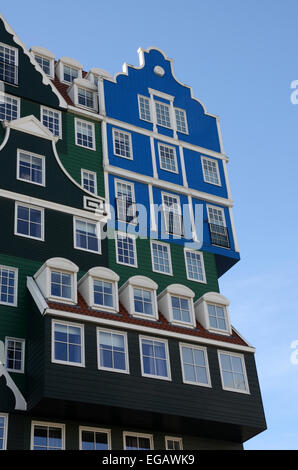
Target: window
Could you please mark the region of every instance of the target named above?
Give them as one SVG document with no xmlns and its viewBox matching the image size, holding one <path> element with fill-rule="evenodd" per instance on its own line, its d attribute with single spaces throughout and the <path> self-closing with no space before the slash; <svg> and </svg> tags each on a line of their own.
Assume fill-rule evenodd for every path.
<svg viewBox="0 0 298 470">
<path fill-rule="evenodd" d="M 0 120 L 4 120 L 11 121 L 19 118 L 20 114 L 20 101 L 18 98 L 12 97 L 1 92 L 0 95 Z"/>
<path fill-rule="evenodd" d="M 26 205 L 16 204 L 15 234 L 22 236 L 40 240 L 44 240 L 44 216 L 43 209 L 39 209 L 33 206 Z"/>
<path fill-rule="evenodd" d="M 102 329 L 98 329 L 98 368 L 116 372 L 129 373 L 128 361 L 128 357 L 127 338 L 126 333 L 115 331 L 111 331 Z"/>
<path fill-rule="evenodd" d="M 10 338 L 6 338 L 5 343 L 5 347 L 6 367 L 8 371 L 23 373 L 24 371 L 24 360 L 25 344 L 25 340 L 21 339 Z"/>
<path fill-rule="evenodd" d="M 134 267 L 137 267 L 137 262 L 136 241 L 134 237 L 128 234 L 117 233 L 115 241 L 116 243 L 116 253 L 117 263 L 126 265 Z"/>
<path fill-rule="evenodd" d="M 170 106 L 167 104 L 157 101 L 155 101 L 155 107 L 157 124 L 158 124 L 164 127 L 170 128 L 172 127 L 171 123 L 170 114 Z"/>
<path fill-rule="evenodd" d="M 6 450 L 7 434 L 7 415 L 1 414 L 0 415 L 0 451 L 2 450 Z"/>
<path fill-rule="evenodd" d="M 133 289 L 134 301 L 134 312 L 137 314 L 152 316 L 154 315 L 153 296 L 153 292 L 145 289 L 139 288 L 135 288 Z"/>
<path fill-rule="evenodd" d="M 186 298 L 171 295 L 171 301 L 173 320 L 176 322 L 187 323 L 191 323 L 191 317 L 190 300 Z"/>
<path fill-rule="evenodd" d="M 131 134 L 126 132 L 115 129 L 113 129 L 113 140 L 114 154 L 117 156 L 124 157 L 122 158 L 133 159 L 132 150 Z"/>
<path fill-rule="evenodd" d="M 131 433 L 131 432 L 128 433 L 124 432 L 123 434 L 124 446 L 124 450 L 153 450 L 153 436 L 148 434 Z"/>
<path fill-rule="evenodd" d="M 52 362 L 80 366 L 84 366 L 84 330 L 82 325 L 53 321 L 52 326 Z"/>
<path fill-rule="evenodd" d="M 18 62 L 18 50 L 2 43 L 0 46 L 0 80 L 12 84 L 16 85 L 18 82 L 18 68 L 17 70 Z"/>
<path fill-rule="evenodd" d="M 151 320 L 158 320 L 158 313 L 156 293 L 158 286 L 153 280 L 147 277 L 135 275 L 131 277 L 123 284 L 119 290 L 120 300 L 122 304 L 130 315 Z"/>
<path fill-rule="evenodd" d="M 17 155 L 17 179 L 35 184 L 45 186 L 45 157 L 27 152 L 22 150 L 18 150 Z"/>
<path fill-rule="evenodd" d="M 95 172 L 82 169 L 81 172 L 81 183 L 84 189 L 94 194 L 97 194 L 97 176 Z"/>
<path fill-rule="evenodd" d="M 176 437 L 172 437 L 166 436 L 165 439 L 166 446 L 166 450 L 182 450 L 183 448 L 182 442 L 182 438 Z"/>
<path fill-rule="evenodd" d="M 4 304 L 13 306 L 17 306 L 17 286 L 18 270 L 15 268 L 0 266 L 0 304 Z"/>
<path fill-rule="evenodd" d="M 65 299 L 71 299 L 72 297 L 72 275 L 69 273 L 51 270 L 51 296 L 54 297 Z"/>
<path fill-rule="evenodd" d="M 134 185 L 130 183 L 127 183 L 123 181 L 116 181 L 115 184 L 116 199 L 117 219 L 129 223 L 137 223 L 136 216 L 136 212 L 134 190 Z"/>
<path fill-rule="evenodd" d="M 225 307 L 219 305 L 207 304 L 208 310 L 210 328 L 215 329 L 223 330 L 226 331 L 228 330 L 227 326 L 226 315 Z"/>
<path fill-rule="evenodd" d="M 41 56 L 35 55 L 35 59 L 40 66 L 43 70 L 48 76 L 52 77 L 52 73 L 51 60 L 47 58 Z"/>
<path fill-rule="evenodd" d="M 214 245 L 220 246 L 226 248 L 230 248 L 230 244 L 228 232 L 226 225 L 224 211 L 223 209 L 218 207 L 212 206 L 207 206 L 209 226 L 211 242 Z"/>
<path fill-rule="evenodd" d="M 165 223 L 165 230 L 169 233 L 176 236 L 183 236 L 183 221 L 182 217 L 179 197 L 173 195 L 167 194 L 162 194 L 163 208 L 164 217 Z"/>
<path fill-rule="evenodd" d="M 195 303 L 195 308 L 196 316 L 201 325 L 205 328 L 211 332 L 215 333 L 219 333 L 227 335 L 232 335 L 232 329 L 230 323 L 228 311 L 229 300 L 221 294 L 214 292 L 208 292 L 201 296 Z"/>
<path fill-rule="evenodd" d="M 171 380 L 170 371 L 169 361 L 168 346 L 167 341 L 161 340 L 151 339 L 153 338 L 141 337 L 140 340 L 141 357 L 142 375 L 144 376 L 168 380 Z"/>
<path fill-rule="evenodd" d="M 45 127 L 46 127 L 56 136 L 60 138 L 61 138 L 62 134 L 61 129 L 61 112 L 59 111 L 54 110 L 42 106 L 41 109 L 41 121 Z"/>
<path fill-rule="evenodd" d="M 203 254 L 197 251 L 195 251 L 188 249 L 184 249 L 187 278 L 190 280 L 206 283 L 206 278 L 205 274 L 204 261 Z"/>
<path fill-rule="evenodd" d="M 80 450 L 111 450 L 111 434 L 110 430 L 86 427 L 80 427 Z"/>
<path fill-rule="evenodd" d="M 187 134 L 188 132 L 186 116 L 185 110 L 179 109 L 180 108 L 175 108 L 176 127 L 179 132 Z"/>
<path fill-rule="evenodd" d="M 78 104 L 89 108 L 94 108 L 94 101 L 93 92 L 91 91 L 89 91 L 83 88 L 79 88 L 78 86 Z"/>
<path fill-rule="evenodd" d="M 209 183 L 220 186 L 221 185 L 217 160 L 208 158 L 202 156 L 201 159 L 202 164 L 204 181 L 208 183 Z"/>
<path fill-rule="evenodd" d="M 64 450 L 65 430 L 64 425 L 50 423 L 46 423 L 32 422 L 31 439 L 31 450 Z"/>
<path fill-rule="evenodd" d="M 74 233 L 75 237 L 74 246 L 75 248 L 96 253 L 100 253 L 100 241 L 99 224 L 82 219 L 74 218 Z"/>
<path fill-rule="evenodd" d="M 138 94 L 139 111 L 139 115 L 140 119 L 151 122 L 152 120 L 151 116 L 150 103 L 150 99 L 146 97 L 139 95 Z"/>
<path fill-rule="evenodd" d="M 88 122 L 75 119 L 76 145 L 84 147 L 90 149 L 95 150 L 95 143 L 94 124 L 92 123 L 88 123 Z"/>
<path fill-rule="evenodd" d="M 231 353 L 222 351 L 218 351 L 222 383 L 223 389 L 226 390 L 239 392 L 244 393 L 249 393 L 249 390 L 245 367 L 244 356 L 239 354 Z"/>
<path fill-rule="evenodd" d="M 94 305 L 106 307 L 114 309 L 113 308 L 115 307 L 114 302 L 114 296 L 115 298 L 114 290 L 114 286 L 113 282 L 104 281 L 102 280 L 94 279 L 93 283 L 94 301 Z"/>
<path fill-rule="evenodd" d="M 154 272 L 157 272 L 165 274 L 172 275 L 172 271 L 171 256 L 170 246 L 166 244 L 154 241 L 151 241 L 152 268 Z"/>
<path fill-rule="evenodd" d="M 78 78 L 79 72 L 79 70 L 66 65 L 63 65 L 63 81 L 67 82 L 68 83 L 72 83 L 75 78 Z"/>
<path fill-rule="evenodd" d="M 159 155 L 160 167 L 161 169 L 175 173 L 178 173 L 177 159 L 175 146 L 173 147 L 159 143 L 158 145 L 159 151 Z"/>
<path fill-rule="evenodd" d="M 196 346 L 192 346 L 184 344 L 180 344 L 180 353 L 182 369 L 184 383 L 206 386 L 211 386 L 207 354 L 206 348 Z"/>
</svg>

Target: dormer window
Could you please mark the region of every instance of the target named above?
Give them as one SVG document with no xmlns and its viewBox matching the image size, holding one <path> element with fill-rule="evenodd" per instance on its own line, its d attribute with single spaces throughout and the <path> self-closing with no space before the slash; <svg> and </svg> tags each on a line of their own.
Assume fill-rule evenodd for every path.
<svg viewBox="0 0 298 470">
<path fill-rule="evenodd" d="M 78 78 L 79 70 L 75 68 L 73 68 L 67 65 L 64 65 L 63 68 L 63 81 L 66 82 L 71 83 L 75 80 L 74 79 Z"/>
<path fill-rule="evenodd" d="M 81 78 L 75 78 L 72 84 L 69 88 L 68 93 L 70 97 L 77 107 L 78 106 L 94 111 L 97 111 L 97 87 L 88 80 Z"/>
<path fill-rule="evenodd" d="M 42 69 L 45 73 L 47 75 L 51 78 L 54 78 L 54 64 L 55 56 L 48 50 L 42 47 L 32 47 L 30 50 L 33 54 L 37 63 L 39 64 Z"/>
<path fill-rule="evenodd" d="M 211 332 L 224 334 L 228 335 L 232 334 L 231 326 L 229 319 L 228 308 L 229 302 L 227 298 L 220 294 L 215 292 L 208 292 L 195 302 L 195 308 L 196 316 L 198 320 L 205 328 Z"/>
<path fill-rule="evenodd" d="M 86 107 L 93 108 L 94 108 L 94 106 L 93 93 L 83 88 L 78 87 L 78 104 Z"/>
<path fill-rule="evenodd" d="M 75 264 L 68 260 L 63 258 L 51 258 L 44 263 L 34 276 L 34 278 L 44 297 L 49 300 L 73 304 L 77 303 L 77 276 L 78 268 Z"/>
<path fill-rule="evenodd" d="M 156 320 L 158 317 L 158 312 L 156 295 L 156 291 L 158 287 L 156 283 L 150 279 L 144 276 L 133 276 L 123 285 L 119 291 L 120 296 L 120 300 L 128 312 L 133 316 Z"/>
<path fill-rule="evenodd" d="M 172 284 L 166 288 L 163 292 L 159 294 L 158 299 L 158 305 L 159 309 L 169 322 L 173 324 L 194 328 L 196 326 L 193 303 L 194 292 L 187 287 L 179 284 Z"/>
<path fill-rule="evenodd" d="M 82 66 L 79 62 L 74 59 L 66 57 L 62 57 L 58 62 L 55 69 L 56 73 L 57 76 L 60 81 L 65 83 L 68 84 L 72 84 L 75 79 L 78 78 L 82 78 Z"/>
<path fill-rule="evenodd" d="M 109 269 L 104 267 L 94 267 L 89 270 L 80 280 L 78 284 L 78 290 L 84 298 L 86 302 L 90 307 L 98 310 L 102 310 L 110 312 L 118 312 L 119 308 L 118 295 L 118 285 L 119 277 L 116 273 Z"/>
</svg>

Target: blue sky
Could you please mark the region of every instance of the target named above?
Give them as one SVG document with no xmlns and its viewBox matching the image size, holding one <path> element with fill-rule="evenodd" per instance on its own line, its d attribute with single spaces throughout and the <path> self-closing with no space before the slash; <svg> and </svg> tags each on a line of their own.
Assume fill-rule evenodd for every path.
<svg viewBox="0 0 298 470">
<path fill-rule="evenodd" d="M 298 449 L 298 366 L 290 363 L 291 342 L 298 339 L 297 301 L 298 297 L 297 253 L 298 249 L 297 238 L 298 106 L 290 102 L 291 81 L 298 79 L 298 1 L 269 0 L 242 2 L 235 0 L 187 0 L 115 1 L 90 0 L 84 5 L 81 1 L 69 0 L 45 2 L 27 0 L 2 3 L 1 12 L 27 46 L 39 45 L 50 49 L 57 57 L 68 56 L 78 59 L 87 71 L 90 67 L 100 67 L 113 74 L 121 71 L 123 61 L 138 66 L 137 47 L 157 46 L 173 59 L 177 79 L 193 87 L 194 95 L 205 104 L 208 112 L 219 115 L 225 150 L 230 159 L 228 170 L 235 205 L 234 214 L 242 260 L 220 279 L 221 292 L 231 300 L 230 312 L 233 324 L 257 349 L 256 358 L 268 426 L 268 430 L 245 444 L 245 449 Z"/>
</svg>

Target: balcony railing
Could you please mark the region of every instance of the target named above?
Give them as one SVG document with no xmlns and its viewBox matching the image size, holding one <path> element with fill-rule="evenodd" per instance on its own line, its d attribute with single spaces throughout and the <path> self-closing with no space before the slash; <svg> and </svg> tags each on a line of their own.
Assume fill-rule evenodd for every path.
<svg viewBox="0 0 298 470">
<path fill-rule="evenodd" d="M 117 220 L 122 221 L 128 223 L 132 223 L 137 224 L 137 218 L 138 214 L 136 210 L 136 203 L 123 198 L 116 198 L 115 201 L 116 212 Z"/>
<path fill-rule="evenodd" d="M 4 61 L 0 59 L 0 80 L 10 84 L 17 85 L 18 83 L 18 67 L 14 65 Z"/>
<path fill-rule="evenodd" d="M 230 248 L 230 243 L 228 231 L 226 227 L 224 226 L 218 225 L 211 223 L 209 223 L 209 227 L 211 240 L 211 244 L 226 248 Z"/>
</svg>

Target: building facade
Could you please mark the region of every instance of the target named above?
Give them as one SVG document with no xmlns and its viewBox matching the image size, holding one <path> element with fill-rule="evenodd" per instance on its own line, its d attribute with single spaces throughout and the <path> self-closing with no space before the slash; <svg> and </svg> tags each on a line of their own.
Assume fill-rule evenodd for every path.
<svg viewBox="0 0 298 470">
<path fill-rule="evenodd" d="M 140 66 L 123 65 L 123 72 L 114 77 L 98 67 L 86 72 L 76 59 L 64 57 L 57 60 L 51 52 L 41 47 L 27 49 L 2 16 L 0 22 L 0 120 L 0 159 L 3 163 L 0 175 L 0 205 L 4 222 L 0 238 L 0 449 L 241 449 L 245 441 L 266 429 L 266 425 L 254 357 L 255 350 L 230 323 L 228 299 L 219 292 L 218 279 L 240 259 L 232 212 L 232 201 L 227 172 L 228 157 L 224 153 L 218 118 L 208 113 L 202 103 L 193 96 L 191 88 L 181 83 L 174 75 L 173 61 L 157 48 L 139 49 Z"/>
</svg>

